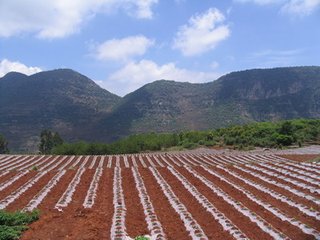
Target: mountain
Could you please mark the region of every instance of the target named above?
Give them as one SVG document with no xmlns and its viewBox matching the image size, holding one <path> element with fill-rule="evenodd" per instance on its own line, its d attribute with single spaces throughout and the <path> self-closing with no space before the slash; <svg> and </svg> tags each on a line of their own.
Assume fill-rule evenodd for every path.
<svg viewBox="0 0 320 240">
<path fill-rule="evenodd" d="M 320 94 L 320 67 L 292 67 L 290 68 L 258 69 L 235 72 L 226 75 L 213 82 L 201 84 L 195 84 L 161 80 L 146 85 L 123 98 L 120 105 L 102 122 L 103 128 L 114 136 L 119 134 L 123 136 L 133 133 L 139 133 L 147 131 L 175 131 L 191 129 L 197 130 L 221 127 L 232 124 L 241 124 L 256 121 L 287 119 L 303 117 L 308 118 L 318 118 L 320 114 Z M 116 126 L 112 131 L 107 127 L 110 125 Z"/>
<path fill-rule="evenodd" d="M 89 135 L 91 130 L 99 116 L 112 111 L 112 109 L 121 99 L 121 98 L 101 88 L 88 78 L 74 71 L 66 69 L 38 73 L 29 77 L 19 73 L 9 73 L 0 79 L 0 131 L 9 141 L 10 147 L 22 151 L 34 151 L 39 141 L 39 133 L 46 128 L 56 130 L 69 140 L 75 140 L 85 138 Z"/>
<path fill-rule="evenodd" d="M 221 127 L 233 124 L 242 124 L 247 122 L 299 118 L 318 118 L 320 114 L 320 67 L 288 67 L 290 68 L 257 69 L 235 72 L 226 75 L 213 82 L 201 84 L 195 84 L 161 80 L 148 84 L 122 98 L 102 89 L 91 80 L 71 70 L 57 70 L 39 73 L 28 77 L 18 73 L 10 73 L 0 79 L 0 115 L 0 133 L 4 134 L 11 143 L 10 147 L 22 151 L 34 149 L 41 129 L 48 128 L 58 131 L 68 141 L 82 140 L 97 141 L 112 141 L 130 134 L 154 131 L 159 132 L 190 130 L 198 130 Z"/>
<path fill-rule="evenodd" d="M 259 69 L 232 73 L 220 78 L 215 84 L 220 85 L 219 98 L 221 102 L 229 101 L 234 103 L 238 102 L 241 106 L 245 108 L 250 119 L 257 121 L 298 118 L 316 118 L 320 117 L 320 67 L 292 67 L 290 68 L 279 68 L 263 70 Z"/>
</svg>

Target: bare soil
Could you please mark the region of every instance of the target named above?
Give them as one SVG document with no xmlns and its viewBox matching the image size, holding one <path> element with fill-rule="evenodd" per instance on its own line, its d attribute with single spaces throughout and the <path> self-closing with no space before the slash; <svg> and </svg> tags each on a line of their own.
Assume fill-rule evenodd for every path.
<svg viewBox="0 0 320 240">
<path fill-rule="evenodd" d="M 310 161 L 318 157 L 320 157 L 320 154 L 298 154 L 300 155 L 296 154 L 279 154 L 279 156 L 285 158 L 299 162 L 305 162 Z"/>
<path fill-rule="evenodd" d="M 98 156 L 93 169 L 88 169 L 94 159 L 91 155 L 86 165 L 86 169 L 72 196 L 72 200 L 68 206 L 59 211 L 54 207 L 68 187 L 85 157 L 82 157 L 76 168 L 69 168 L 76 162 L 77 156 L 66 168 L 66 173 L 51 190 L 38 207 L 42 213 L 39 220 L 31 224 L 29 229 L 23 235 L 21 239 L 26 240 L 54 240 L 58 239 L 91 240 L 97 239 L 101 240 L 110 239 L 112 220 L 114 216 L 113 195 L 113 177 L 117 156 L 111 156 L 112 162 L 112 168 L 107 168 L 109 156 Z M 210 154 L 210 150 L 203 152 L 199 150 L 195 152 L 184 152 L 182 157 L 178 152 L 170 156 L 183 166 L 179 167 L 165 154 L 161 155 L 181 174 L 206 198 L 250 239 L 264 240 L 273 239 L 258 226 L 216 194 L 202 182 L 187 171 L 183 165 L 189 165 L 199 174 L 205 177 L 236 201 L 241 203 L 246 207 L 264 219 L 276 229 L 292 239 L 314 239 L 313 236 L 303 233 L 299 228 L 292 225 L 288 222 L 283 222 L 277 217 L 250 199 L 240 191 L 204 170 L 197 161 L 191 159 L 187 154 L 197 154 L 192 157 L 203 163 L 200 164 L 215 171 L 229 180 L 249 191 L 260 199 L 280 209 L 283 213 L 304 223 L 320 232 L 320 221 L 306 215 L 296 208 L 278 200 L 267 194 L 245 183 L 219 168 L 214 164 L 207 167 L 201 154 Z M 233 239 L 214 218 L 167 168 L 167 163 L 158 158 L 165 167 L 161 167 L 150 153 L 151 163 L 145 155 L 141 156 L 148 168 L 143 167 L 138 157 L 134 156 L 151 202 L 158 219 L 161 224 L 167 239 L 192 239 L 179 215 L 174 209 L 158 184 L 149 167 L 154 165 L 180 201 L 200 226 L 209 239 Z M 127 155 L 130 168 L 126 168 L 123 156 L 120 156 L 119 166 L 121 167 L 123 193 L 126 206 L 126 213 L 125 222 L 127 234 L 131 237 L 146 234 L 150 234 L 145 219 L 145 214 L 139 198 L 131 168 L 133 164 L 133 155 Z M 62 156 L 58 158 L 59 164 L 54 170 L 50 171 L 6 208 L 10 211 L 19 210 L 26 206 L 33 197 L 57 174 L 57 170 L 70 158 L 60 161 Z M 233 171 L 239 176 L 255 182 L 287 197 L 293 201 L 302 204 L 315 211 L 320 212 L 320 206 L 279 187 L 265 182 L 258 177 L 254 177 L 237 169 L 229 163 L 218 163 Z M 101 159 L 104 159 L 103 173 L 98 184 L 96 200 L 92 208 L 84 208 L 83 204 L 97 167 Z M 0 201 L 12 193 L 40 172 L 31 171 L 0 192 Z M 280 155 L 279 156 L 299 162 L 309 160 L 319 156 L 318 154 Z M 263 172 L 251 170 L 300 191 L 319 199 L 319 194 L 311 193 L 292 184 L 287 183 L 272 176 L 267 176 Z M 1 183 L 13 178 L 19 172 L 11 172 L 0 178 Z M 310 171 L 298 166 L 295 168 L 304 172 L 300 175 L 309 177 Z M 304 179 L 291 178 L 319 189 L 320 188 Z M 320 176 L 320 169 L 316 167 L 313 173 Z M 228 152 L 228 156 L 231 158 L 236 154 Z M 240 163 L 234 163 L 240 165 L 248 170 L 249 168 Z M 223 159 L 216 155 L 218 159 Z"/>
</svg>

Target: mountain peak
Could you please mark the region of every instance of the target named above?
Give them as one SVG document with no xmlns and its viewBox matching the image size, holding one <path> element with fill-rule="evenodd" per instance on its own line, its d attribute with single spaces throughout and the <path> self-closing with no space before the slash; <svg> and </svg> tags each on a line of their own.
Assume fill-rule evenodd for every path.
<svg viewBox="0 0 320 240">
<path fill-rule="evenodd" d="M 89 79 L 89 78 L 83 75 L 78 72 L 71 69 L 70 69 L 64 68 L 66 69 L 57 69 L 46 71 L 40 72 L 33 75 L 32 76 L 36 78 L 40 76 L 40 77 L 44 77 L 44 76 L 52 78 L 65 78 L 63 79 L 72 78 L 76 78 Z"/>
<path fill-rule="evenodd" d="M 0 77 L 0 81 L 1 79 L 4 80 L 9 80 L 19 78 L 27 78 L 28 76 L 24 74 L 19 72 L 13 72 L 15 71 L 11 72 L 10 72 L 5 75 L 1 78 Z"/>
</svg>

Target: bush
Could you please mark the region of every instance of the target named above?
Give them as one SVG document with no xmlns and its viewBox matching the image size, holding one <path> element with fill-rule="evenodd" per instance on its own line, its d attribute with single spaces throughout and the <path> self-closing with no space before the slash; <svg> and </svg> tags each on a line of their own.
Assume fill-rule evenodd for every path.
<svg viewBox="0 0 320 240">
<path fill-rule="evenodd" d="M 210 141 L 204 141 L 204 144 L 203 145 L 207 147 L 209 147 L 217 145 L 217 142 L 212 140 Z"/>
<path fill-rule="evenodd" d="M 155 133 L 139 134 L 133 135 L 109 144 L 80 142 L 76 143 L 66 143 L 55 147 L 51 153 L 61 155 L 82 155 L 140 153 L 150 151 L 157 151 L 174 148 L 184 148 L 191 149 L 200 146 L 211 146 L 216 145 L 223 146 L 227 145 L 239 149 L 250 149 L 253 147 L 271 147 L 288 146 L 294 144 L 301 146 L 307 142 L 316 141 L 320 141 L 320 120 L 313 120 L 297 119 L 288 121 L 251 123 L 246 125 L 238 126 L 234 126 L 214 130 L 204 131 L 192 131 L 180 132 L 179 134 L 173 133 Z"/>
<path fill-rule="evenodd" d="M 137 238 L 136 236 L 134 240 L 150 240 L 150 238 L 143 236 L 137 236 Z"/>
<path fill-rule="evenodd" d="M 40 141 L 39 148 L 39 152 L 43 154 L 49 154 L 52 150 L 53 148 L 62 144 L 63 144 L 63 140 L 57 132 L 55 132 L 55 133 L 49 130 L 43 130 L 40 134 Z"/>
<path fill-rule="evenodd" d="M 38 166 L 34 165 L 35 166 L 32 166 L 31 170 L 34 171 L 38 171 L 38 169 L 39 171 Z"/>
<path fill-rule="evenodd" d="M 30 213 L 16 212 L 10 213 L 12 212 L 8 212 L 1 210 L 0 213 L 0 240 L 10 240 L 19 239 L 19 238 L 23 231 L 27 229 L 28 228 L 26 225 L 31 223 L 39 219 L 39 212 L 40 211 L 36 210 Z"/>
<path fill-rule="evenodd" d="M 199 146 L 197 143 L 189 142 L 184 142 L 182 145 L 183 148 L 188 149 L 193 149 Z"/>
<path fill-rule="evenodd" d="M 14 226 L 19 225 L 23 225 L 28 224 L 39 219 L 39 215 L 41 213 L 37 210 L 35 210 L 29 213 L 19 212 L 8 212 L 1 210 L 0 211 L 0 225 Z"/>
<path fill-rule="evenodd" d="M 27 227 L 21 226 L 4 226 L 0 225 L 0 240 L 10 240 L 19 239 L 20 236 L 23 231 L 27 229 Z"/>
<path fill-rule="evenodd" d="M 0 154 L 5 154 L 9 153 L 8 145 L 8 141 L 0 134 Z"/>
<path fill-rule="evenodd" d="M 275 142 L 276 140 L 277 145 L 286 146 L 287 146 L 291 145 L 294 141 L 293 142 L 293 137 L 288 135 L 278 134 L 274 134 Z"/>
</svg>

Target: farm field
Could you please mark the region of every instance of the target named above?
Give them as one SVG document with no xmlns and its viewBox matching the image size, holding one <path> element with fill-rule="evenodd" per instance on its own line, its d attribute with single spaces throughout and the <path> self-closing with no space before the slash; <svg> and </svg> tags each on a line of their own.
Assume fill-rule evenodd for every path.
<svg viewBox="0 0 320 240">
<path fill-rule="evenodd" d="M 40 220 L 31 224 L 30 229 L 23 234 L 22 239 L 129 239 L 141 235 L 149 235 L 153 239 L 283 239 L 320 239 L 320 163 L 303 162 L 300 158 L 292 156 L 287 158 L 272 154 L 216 154 L 200 153 L 148 154 L 104 156 L 64 156 L 0 155 L 0 209 L 31 211 L 39 208 L 41 212 Z"/>
</svg>

